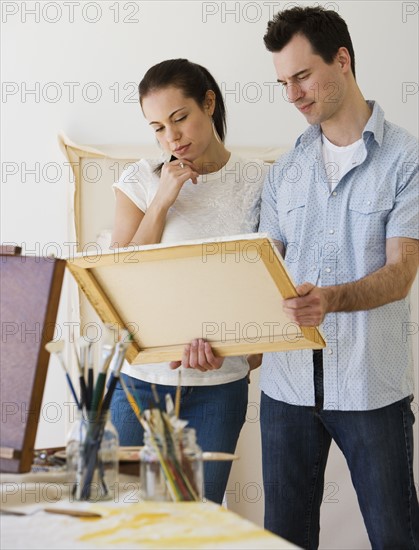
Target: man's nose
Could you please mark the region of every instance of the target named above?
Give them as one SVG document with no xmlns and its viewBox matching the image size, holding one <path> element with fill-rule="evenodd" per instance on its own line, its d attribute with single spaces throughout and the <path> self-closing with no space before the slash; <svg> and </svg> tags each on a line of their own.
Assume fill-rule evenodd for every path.
<svg viewBox="0 0 419 550">
<path fill-rule="evenodd" d="M 286 91 L 286 95 L 287 99 L 289 102 L 294 103 L 303 96 L 303 92 L 301 87 L 299 84 L 295 83 L 291 83 L 287 86 Z"/>
</svg>

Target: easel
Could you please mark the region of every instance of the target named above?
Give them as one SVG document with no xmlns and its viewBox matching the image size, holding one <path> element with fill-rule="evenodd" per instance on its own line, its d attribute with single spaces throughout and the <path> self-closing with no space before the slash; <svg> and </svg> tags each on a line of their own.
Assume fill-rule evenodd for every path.
<svg viewBox="0 0 419 550">
<path fill-rule="evenodd" d="M 0 346 L 0 390 L 1 400 L 0 459 L 0 471 L 5 472 L 22 473 L 30 470 L 33 459 L 33 452 L 38 422 L 40 414 L 49 358 L 49 354 L 45 349 L 45 344 L 53 338 L 60 295 L 66 262 L 58 259 L 29 256 L 21 256 L 19 247 L 0 246 L 0 309 L 1 323 Z"/>
</svg>

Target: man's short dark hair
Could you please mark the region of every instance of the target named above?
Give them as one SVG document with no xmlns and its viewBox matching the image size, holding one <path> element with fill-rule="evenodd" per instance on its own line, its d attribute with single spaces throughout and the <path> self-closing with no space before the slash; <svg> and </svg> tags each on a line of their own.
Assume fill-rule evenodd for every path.
<svg viewBox="0 0 419 550">
<path fill-rule="evenodd" d="M 342 19 L 338 13 L 332 10 L 326 10 L 321 7 L 295 7 L 278 13 L 268 24 L 267 31 L 264 37 L 264 42 L 267 49 L 272 52 L 280 52 L 297 33 L 306 37 L 310 43 L 314 53 L 321 56 L 325 63 L 332 64 L 340 47 L 346 47 L 351 57 L 351 69 L 355 77 L 355 56 L 351 39 L 346 22 Z"/>
</svg>

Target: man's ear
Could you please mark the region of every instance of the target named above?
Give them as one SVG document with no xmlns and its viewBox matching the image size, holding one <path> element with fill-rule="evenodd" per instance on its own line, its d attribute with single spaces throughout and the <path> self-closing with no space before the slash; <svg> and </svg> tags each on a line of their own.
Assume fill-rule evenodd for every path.
<svg viewBox="0 0 419 550">
<path fill-rule="evenodd" d="M 335 57 L 336 60 L 344 73 L 351 69 L 351 57 L 347 48 L 343 47 L 340 47 Z"/>
</svg>

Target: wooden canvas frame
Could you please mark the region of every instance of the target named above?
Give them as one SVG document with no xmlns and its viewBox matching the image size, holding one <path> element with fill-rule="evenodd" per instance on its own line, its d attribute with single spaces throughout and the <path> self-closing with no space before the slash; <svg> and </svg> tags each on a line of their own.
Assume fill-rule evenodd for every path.
<svg viewBox="0 0 419 550">
<path fill-rule="evenodd" d="M 67 260 L 67 266 L 103 322 L 128 328 L 132 332 L 134 341 L 127 353 L 128 362 L 136 364 L 149 363 L 181 359 L 184 346 L 194 338 L 202 337 L 210 342 L 215 352 L 221 356 L 241 355 L 260 352 L 323 348 L 326 344 L 319 330 L 314 327 L 299 327 L 287 319 L 282 310 L 282 299 L 298 296 L 296 290 L 280 254 L 272 240 L 265 234 L 253 234 L 226 238 L 192 241 L 167 245 L 153 245 L 120 249 L 104 254 L 92 253 L 78 254 Z"/>
<path fill-rule="evenodd" d="M 0 433 L 0 471 L 5 472 L 21 473 L 29 471 L 32 464 L 34 447 L 41 407 L 49 359 L 49 354 L 45 349 L 46 343 L 53 339 L 57 313 L 65 267 L 65 261 L 56 259 L 27 256 L 10 255 L 10 251 L 2 247 L 0 258 L 1 329 L 0 348 L 0 383 L 2 418 Z"/>
<path fill-rule="evenodd" d="M 159 158 L 161 153 L 156 144 L 129 144 L 85 145 L 76 143 L 62 133 L 58 137 L 59 145 L 71 168 L 68 203 L 69 207 L 69 240 L 76 242 L 75 251 L 84 252 L 100 247 L 102 251 L 109 250 L 112 228 L 114 223 L 115 199 L 112 184 L 119 178 L 126 167 L 142 158 L 147 159 Z M 243 158 L 259 159 L 270 164 L 288 149 L 284 147 L 256 147 L 228 146 L 229 150 Z M 80 323 L 80 333 L 86 335 L 89 325 L 101 322 L 83 292 L 79 292 L 73 306 L 75 320 Z"/>
</svg>

